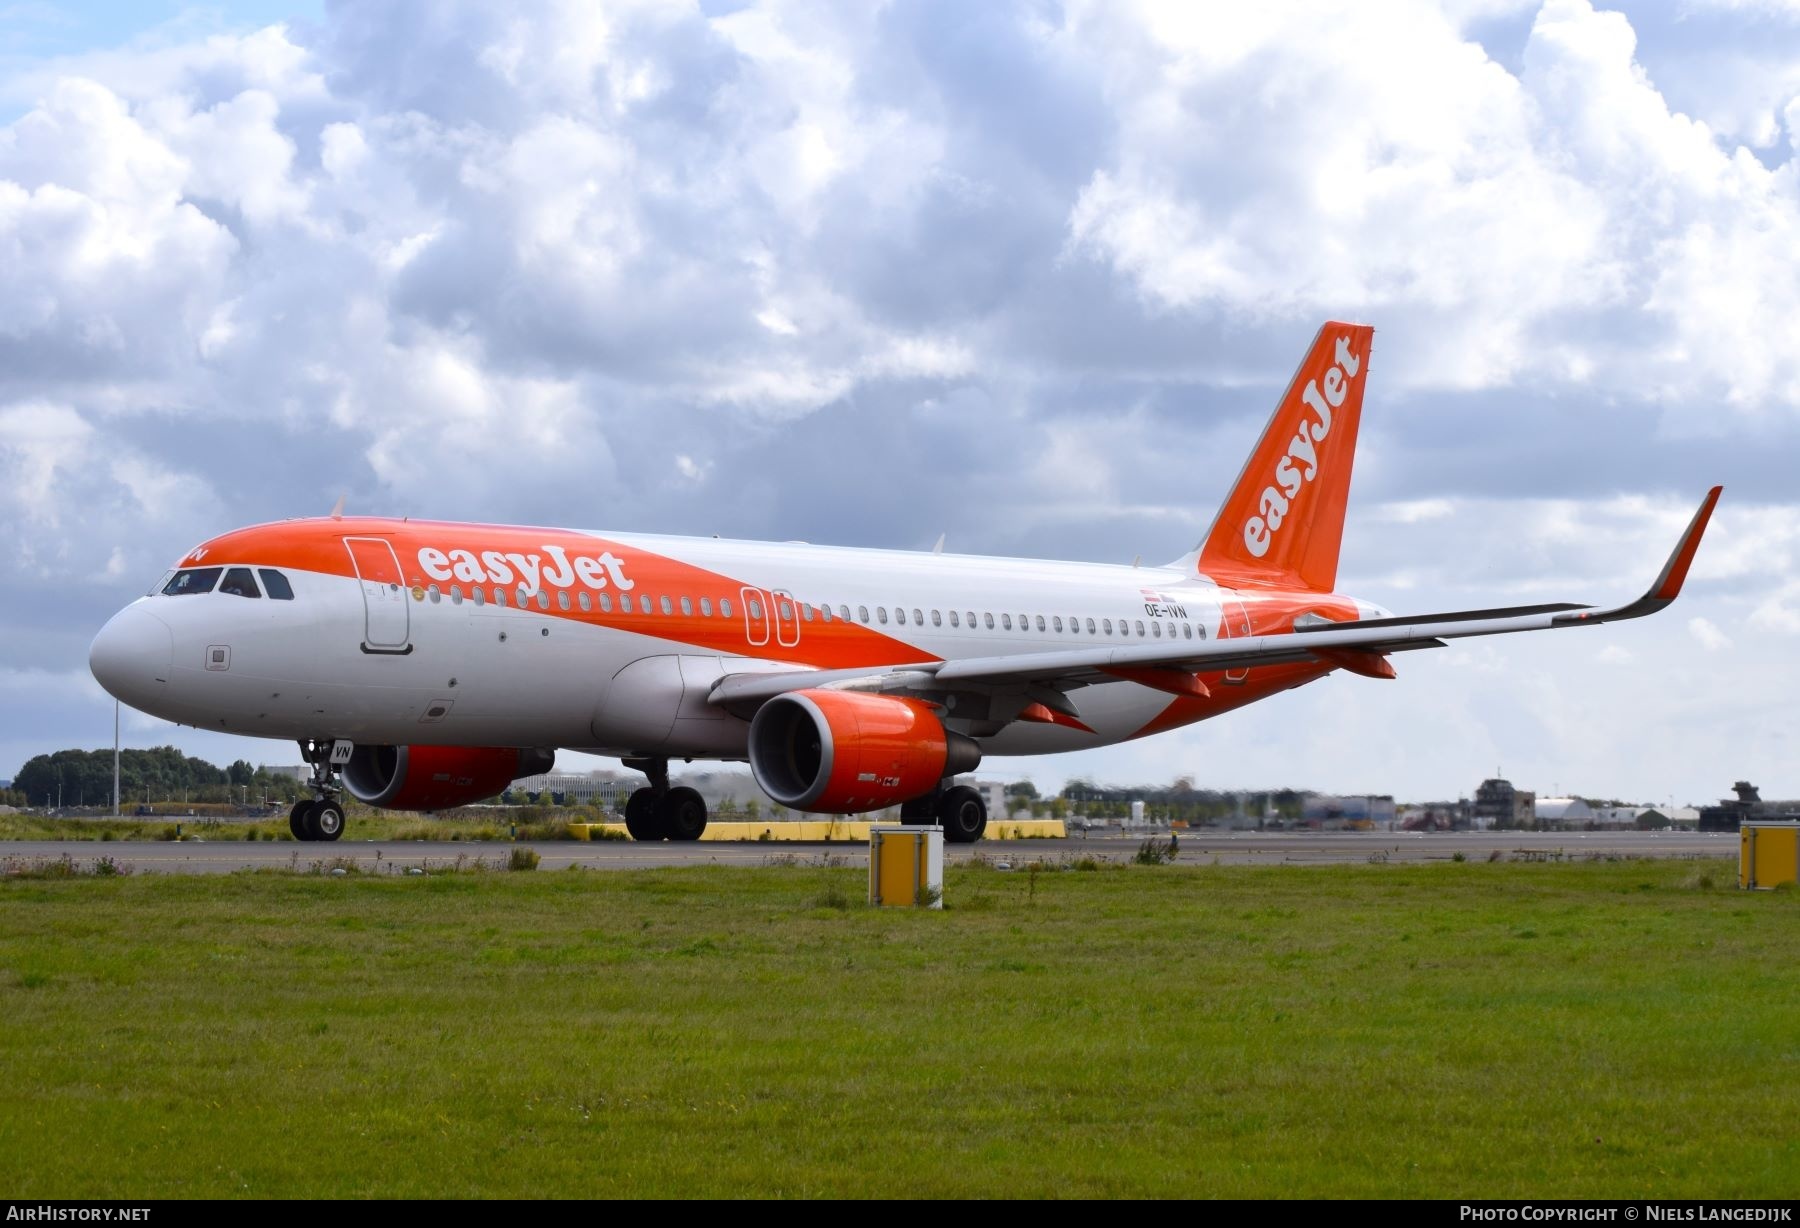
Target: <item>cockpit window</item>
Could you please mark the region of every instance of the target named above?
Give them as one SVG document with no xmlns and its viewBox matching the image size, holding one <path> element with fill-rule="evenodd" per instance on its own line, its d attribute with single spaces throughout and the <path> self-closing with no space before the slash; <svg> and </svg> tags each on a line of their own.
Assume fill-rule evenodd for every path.
<svg viewBox="0 0 1800 1228">
<path fill-rule="evenodd" d="M 173 569 L 164 573 L 160 579 L 148 590 L 148 595 L 154 596 L 162 593 L 166 585 L 175 574 Z"/>
<path fill-rule="evenodd" d="M 188 595 L 211 592 L 216 585 L 223 570 L 222 568 L 215 567 L 179 570 L 162 588 L 163 595 Z"/>
<path fill-rule="evenodd" d="M 294 593 L 290 583 L 283 573 L 267 568 L 257 571 L 264 589 L 269 597 L 276 600 L 294 600 Z"/>
<path fill-rule="evenodd" d="M 261 594 L 249 568 L 230 568 L 226 573 L 218 591 L 224 594 L 242 597 L 260 599 Z"/>
</svg>

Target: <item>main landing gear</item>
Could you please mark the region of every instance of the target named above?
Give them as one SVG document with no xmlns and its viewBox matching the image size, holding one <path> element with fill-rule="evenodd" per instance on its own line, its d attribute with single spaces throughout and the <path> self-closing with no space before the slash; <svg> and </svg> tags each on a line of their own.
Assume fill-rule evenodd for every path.
<svg viewBox="0 0 1800 1228">
<path fill-rule="evenodd" d="M 686 787 L 670 787 L 667 758 L 623 759 L 624 767 L 645 773 L 651 784 L 634 792 L 628 800 L 625 809 L 625 821 L 628 833 L 636 841 L 694 841 L 700 839 L 707 825 L 707 806 L 697 790 Z"/>
<path fill-rule="evenodd" d="M 901 814 L 903 820 L 926 823 L 934 822 L 943 827 L 945 841 L 949 843 L 973 843 L 983 836 L 987 822 L 986 806 L 978 790 L 968 786 L 954 786 L 945 781 L 935 791 L 903 804 Z"/>
<path fill-rule="evenodd" d="M 342 836 L 346 821 L 341 798 L 342 790 L 336 779 L 338 766 L 331 762 L 332 743 L 302 742 L 302 754 L 312 770 L 307 786 L 315 796 L 298 801 L 290 812 L 289 829 L 297 841 L 336 841 Z"/>
</svg>

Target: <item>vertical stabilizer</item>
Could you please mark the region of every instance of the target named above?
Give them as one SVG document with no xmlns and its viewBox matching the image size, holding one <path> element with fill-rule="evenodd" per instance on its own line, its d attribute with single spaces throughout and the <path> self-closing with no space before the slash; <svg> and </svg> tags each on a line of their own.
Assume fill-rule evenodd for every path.
<svg viewBox="0 0 1800 1228">
<path fill-rule="evenodd" d="M 1177 564 L 1226 583 L 1279 585 L 1328 592 L 1334 588 L 1373 332 L 1371 326 L 1329 322 L 1321 328 L 1201 546 Z"/>
</svg>

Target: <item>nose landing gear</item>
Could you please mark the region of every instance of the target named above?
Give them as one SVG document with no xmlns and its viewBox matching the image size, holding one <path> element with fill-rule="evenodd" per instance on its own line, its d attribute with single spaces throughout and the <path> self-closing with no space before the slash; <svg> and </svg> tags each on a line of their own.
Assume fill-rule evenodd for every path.
<svg viewBox="0 0 1800 1228">
<path fill-rule="evenodd" d="M 312 769 L 307 785 L 315 796 L 297 802 L 290 812 L 289 826 L 294 838 L 301 841 L 337 841 L 342 835 L 346 824 L 345 813 L 341 801 L 342 788 L 336 781 L 340 763 L 333 754 L 334 742 L 308 742 L 300 743 L 303 757 Z"/>
<path fill-rule="evenodd" d="M 628 833 L 637 841 L 694 841 L 700 839 L 707 825 L 707 806 L 697 790 L 686 787 L 670 787 L 667 758 L 635 758 L 622 760 L 625 767 L 645 773 L 651 784 L 634 792 L 628 800 L 625 809 L 625 821 Z"/>
</svg>

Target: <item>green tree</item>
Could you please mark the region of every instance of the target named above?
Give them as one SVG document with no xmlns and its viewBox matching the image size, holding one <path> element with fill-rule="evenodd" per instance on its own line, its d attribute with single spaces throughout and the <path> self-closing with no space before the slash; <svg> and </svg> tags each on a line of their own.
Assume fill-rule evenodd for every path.
<svg viewBox="0 0 1800 1228">
<path fill-rule="evenodd" d="M 1038 798 L 1039 792 L 1034 783 L 1028 779 L 1022 779 L 1006 785 L 1004 789 L 1004 795 L 1009 799 L 1029 802 Z"/>
<path fill-rule="evenodd" d="M 756 822 L 760 818 L 761 808 L 759 799 L 751 798 L 744 804 L 744 810 L 747 820 L 751 822 Z"/>
</svg>

